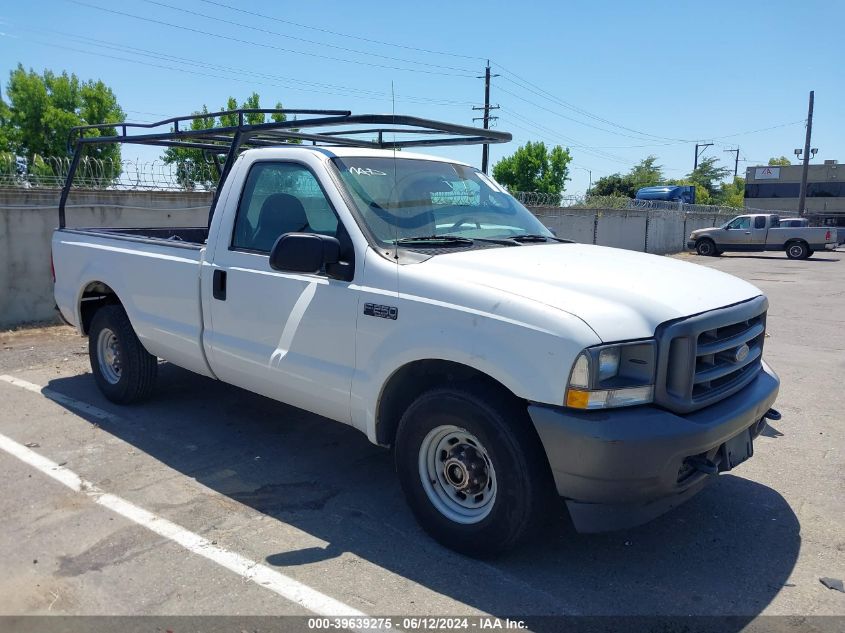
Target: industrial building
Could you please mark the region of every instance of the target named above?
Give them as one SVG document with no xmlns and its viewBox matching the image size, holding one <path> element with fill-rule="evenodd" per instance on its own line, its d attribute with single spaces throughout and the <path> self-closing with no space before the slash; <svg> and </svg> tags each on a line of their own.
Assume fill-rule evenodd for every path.
<svg viewBox="0 0 845 633">
<path fill-rule="evenodd" d="M 746 169 L 745 208 L 782 213 L 783 216 L 797 215 L 799 202 L 802 172 L 802 164 L 785 166 L 751 166 Z M 823 164 L 808 165 L 808 173 L 805 212 L 812 224 L 838 227 L 840 232 L 845 231 L 845 165 L 840 164 L 835 160 L 825 160 Z"/>
</svg>

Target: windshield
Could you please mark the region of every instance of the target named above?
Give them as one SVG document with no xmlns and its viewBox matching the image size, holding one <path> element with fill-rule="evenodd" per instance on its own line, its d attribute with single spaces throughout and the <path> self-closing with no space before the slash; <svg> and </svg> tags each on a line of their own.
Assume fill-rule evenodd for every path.
<svg viewBox="0 0 845 633">
<path fill-rule="evenodd" d="M 458 236 L 471 239 L 511 238 L 526 235 L 553 236 L 539 220 L 489 177 L 474 168 L 444 162 L 414 159 L 371 157 L 347 157 L 332 159 L 369 230 L 380 243 L 394 243 L 398 240 L 436 236 Z"/>
</svg>

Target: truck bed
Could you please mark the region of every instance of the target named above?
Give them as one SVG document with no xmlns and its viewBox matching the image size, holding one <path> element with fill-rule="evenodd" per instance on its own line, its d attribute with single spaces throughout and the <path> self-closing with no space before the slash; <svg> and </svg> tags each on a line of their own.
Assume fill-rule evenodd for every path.
<svg viewBox="0 0 845 633">
<path fill-rule="evenodd" d="M 197 248 L 205 245 L 208 237 L 208 227 L 139 227 L 137 228 L 83 228 L 61 229 L 66 232 L 90 234 L 119 239 L 126 239 L 132 241 L 153 242 L 166 242 L 170 245 L 191 248 Z"/>
<path fill-rule="evenodd" d="M 113 292 L 124 307 L 141 342 L 150 353 L 202 374 L 210 375 L 202 346 L 202 315 L 200 289 L 200 274 L 208 232 L 206 228 L 94 228 L 90 229 L 59 229 L 54 233 L 52 247 L 55 275 L 55 296 L 58 307 L 66 320 L 82 329 L 85 324 L 84 307 L 88 301 L 98 301 L 104 286 Z"/>
</svg>

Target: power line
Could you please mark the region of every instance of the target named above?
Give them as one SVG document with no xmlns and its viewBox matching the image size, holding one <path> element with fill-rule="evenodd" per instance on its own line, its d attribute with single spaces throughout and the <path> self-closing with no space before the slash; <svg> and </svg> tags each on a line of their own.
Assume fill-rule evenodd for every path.
<svg viewBox="0 0 845 633">
<path fill-rule="evenodd" d="M 222 79 L 252 85 L 261 85 L 304 92 L 337 96 L 347 96 L 347 92 L 335 92 L 303 88 L 296 85 L 288 85 L 251 80 L 192 70 L 164 64 L 158 64 L 146 61 L 91 51 L 50 42 L 32 39 L 32 41 L 42 46 L 47 46 L 67 50 L 97 57 L 132 63 L 144 66 L 157 68 L 217 79 Z M 363 95 L 354 95 L 359 98 L 371 100 L 383 100 L 387 97 L 381 98 Z"/>
<path fill-rule="evenodd" d="M 642 138 L 611 130 L 583 121 L 574 118 L 566 115 L 558 111 L 545 106 L 522 96 L 515 92 L 499 86 L 499 90 L 508 94 L 528 104 L 571 122 L 600 131 L 618 136 L 622 136 L 638 140 L 643 140 Z"/>
<path fill-rule="evenodd" d="M 644 136 L 667 141 L 672 143 L 656 144 L 652 146 L 658 146 L 688 143 L 705 140 L 714 140 L 732 138 L 805 123 L 805 119 L 782 123 L 766 127 L 724 135 L 697 138 L 693 139 L 684 139 L 655 135 L 618 124 L 612 121 L 594 114 L 584 109 L 562 100 L 546 90 L 506 69 L 501 64 L 493 63 L 502 71 L 515 77 L 526 85 L 522 85 L 518 82 L 508 77 L 502 77 L 507 81 L 515 84 L 530 92 L 582 115 L 618 128 Z M 608 147 L 608 149 L 618 148 L 622 150 L 623 146 Z M 653 145 L 643 145 L 640 147 L 649 147 Z M 532 86 L 538 90 L 530 90 Z M 633 148 L 639 146 L 629 146 Z"/>
<path fill-rule="evenodd" d="M 474 60 L 484 60 L 484 57 L 461 54 L 394 43 L 376 39 L 340 32 L 288 20 L 252 11 L 211 0 L 198 0 L 201 2 L 260 18 L 332 35 L 366 42 L 381 45 L 430 54 L 434 54 Z"/>
<path fill-rule="evenodd" d="M 386 93 L 342 85 L 317 82 L 286 76 L 268 74 L 242 68 L 227 66 L 190 58 L 181 57 L 153 50 L 135 47 L 90 37 L 72 34 L 45 28 L 17 25 L 19 28 L 58 35 L 73 40 L 80 41 L 86 45 L 167 61 L 171 61 L 199 67 L 244 75 L 249 75 L 284 82 L 291 82 L 295 84 L 304 84 L 332 90 L 341 90 L 345 92 L 357 93 L 365 98 L 375 98 L 382 99 L 392 97 Z M 405 95 L 398 100 L 403 101 L 441 106 L 462 106 L 470 105 L 474 102 L 432 98 L 414 95 Z"/>
<path fill-rule="evenodd" d="M 357 54 L 411 64 L 416 64 L 425 66 L 468 73 L 473 72 L 470 69 L 448 66 L 385 55 L 318 41 L 286 34 L 271 30 L 222 18 L 175 6 L 155 0 L 141 0 L 146 3 L 184 13 L 189 15 L 223 23 L 232 26 L 249 29 L 255 31 L 304 43 L 336 49 Z"/>
<path fill-rule="evenodd" d="M 627 159 L 604 152 L 594 150 L 594 149 L 556 131 L 541 125 L 521 115 L 513 110 L 502 108 L 502 110 L 508 113 L 507 118 L 511 116 L 518 118 L 534 129 L 529 129 L 513 121 L 509 120 L 509 124 L 534 134 L 540 133 L 541 137 L 554 142 L 560 142 L 562 139 L 569 147 L 578 149 L 583 152 L 594 157 L 619 163 L 628 166 L 635 163 Z"/>
<path fill-rule="evenodd" d="M 558 131 L 554 130 L 536 122 L 529 118 L 509 108 L 502 108 L 502 110 L 507 112 L 530 125 L 553 136 L 563 140 L 572 147 L 577 147 L 589 151 L 599 157 L 627 164 L 632 164 L 632 162 L 625 158 L 599 149 L 581 142 Z"/>
<path fill-rule="evenodd" d="M 779 124 L 768 127 L 727 135 L 711 137 L 712 140 L 731 138 L 748 135 L 771 130 L 805 123 L 806 119 L 800 119 L 800 120 Z"/>
<path fill-rule="evenodd" d="M 597 115 L 589 111 L 574 105 L 563 100 L 530 81 L 521 77 L 505 68 L 500 64 L 495 64 L 505 73 L 515 78 L 515 80 L 505 76 L 506 80 L 534 94 L 572 111 L 597 121 L 604 123 L 613 127 L 637 134 L 639 137 L 643 137 L 661 140 L 680 142 L 690 142 L 690 139 L 682 139 L 651 134 L 622 125 Z"/>
<path fill-rule="evenodd" d="M 357 61 L 315 53 L 310 53 L 277 46 L 270 44 L 251 41 L 235 37 L 207 31 L 152 18 L 146 17 L 95 5 L 79 0 L 65 0 L 70 3 L 104 12 L 131 18 L 160 25 L 243 44 L 276 50 L 304 56 L 313 57 L 360 65 Z M 430 70 L 407 68 L 375 63 L 370 63 L 369 66 L 377 67 L 406 72 L 413 72 L 434 75 L 472 78 L 474 76 L 469 74 L 450 73 Z"/>
</svg>

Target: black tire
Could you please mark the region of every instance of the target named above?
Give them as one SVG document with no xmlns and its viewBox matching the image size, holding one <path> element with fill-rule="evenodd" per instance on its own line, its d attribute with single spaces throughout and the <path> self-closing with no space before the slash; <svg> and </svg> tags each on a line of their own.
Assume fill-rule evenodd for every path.
<svg viewBox="0 0 845 633">
<path fill-rule="evenodd" d="M 540 526 L 543 508 L 552 509 L 557 499 L 544 451 L 523 406 L 490 386 L 473 384 L 462 388 L 441 387 L 424 393 L 413 402 L 403 415 L 397 431 L 394 454 L 396 468 L 401 486 L 412 511 L 423 529 L 442 545 L 469 556 L 486 557 L 508 551 Z M 426 460 L 420 456 L 426 454 L 427 438 L 441 429 L 454 427 L 472 435 L 478 441 L 492 468 L 495 494 L 489 495 L 489 513 L 475 522 L 462 524 L 444 513 L 430 495 L 437 495 L 435 481 L 423 482 Z M 446 456 L 455 454 L 434 450 L 436 468 L 443 462 L 442 475 L 448 477 Z M 468 476 L 475 476 L 477 464 L 469 463 Z M 449 485 L 441 485 L 439 489 L 448 495 Z"/>
<path fill-rule="evenodd" d="M 111 401 L 120 404 L 127 404 L 140 401 L 150 396 L 154 388 L 158 365 L 156 357 L 148 353 L 139 340 L 124 309 L 118 305 L 108 305 L 99 309 L 93 317 L 89 331 L 89 358 L 93 375 L 101 392 Z M 109 362 L 105 359 L 110 355 L 118 359 L 114 362 Z M 103 357 L 101 361 L 101 346 Z"/>
<path fill-rule="evenodd" d="M 806 256 L 805 259 L 807 259 L 813 256 L 815 252 L 814 250 L 810 249 L 809 248 Z"/>
<path fill-rule="evenodd" d="M 785 250 L 788 258 L 791 259 L 806 259 L 809 255 L 810 250 L 807 244 L 799 241 L 795 241 L 786 244 Z"/>
<path fill-rule="evenodd" d="M 705 238 L 697 241 L 696 244 L 696 252 L 701 256 L 711 256 L 715 257 L 720 255 L 721 253 L 716 247 L 715 243 L 710 238 Z"/>
</svg>

